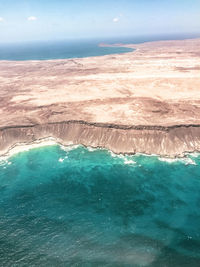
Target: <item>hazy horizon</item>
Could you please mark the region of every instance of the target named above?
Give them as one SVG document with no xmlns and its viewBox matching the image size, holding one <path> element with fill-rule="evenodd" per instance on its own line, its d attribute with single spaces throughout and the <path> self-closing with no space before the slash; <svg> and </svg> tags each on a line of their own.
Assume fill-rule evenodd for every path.
<svg viewBox="0 0 200 267">
<path fill-rule="evenodd" d="M 19 1 L 9 0 L 0 2 L 0 43 L 13 42 L 56 40 L 74 39 L 115 38 L 122 38 L 134 36 L 151 35 L 173 35 L 190 34 L 196 35 L 200 34 L 200 22 L 199 18 L 200 6 L 200 1 L 196 0 L 187 1 L 185 0 L 170 0 L 166 1 L 154 0 L 142 0 L 138 1 L 124 0 L 112 0 L 108 1 L 104 0 L 98 2 L 90 0 L 65 1 L 61 0 L 45 0 L 41 1 L 37 0 L 23 0 Z"/>
<path fill-rule="evenodd" d="M 200 33 L 180 33 L 172 34 L 168 33 L 170 34 L 155 34 L 149 35 L 151 34 L 136 35 L 118 36 L 106 37 L 102 36 L 96 37 L 82 37 L 66 38 L 50 39 L 46 39 L 24 40 L 16 40 L 4 41 L 0 40 L 0 46 L 11 45 L 36 44 L 57 43 L 76 43 L 77 41 L 85 43 L 88 42 L 92 42 L 97 44 L 97 45 L 101 43 L 111 44 L 115 44 L 119 43 L 126 44 L 131 43 L 129 44 L 138 43 L 149 42 L 163 40 L 176 40 L 193 39 L 200 38 Z"/>
</svg>

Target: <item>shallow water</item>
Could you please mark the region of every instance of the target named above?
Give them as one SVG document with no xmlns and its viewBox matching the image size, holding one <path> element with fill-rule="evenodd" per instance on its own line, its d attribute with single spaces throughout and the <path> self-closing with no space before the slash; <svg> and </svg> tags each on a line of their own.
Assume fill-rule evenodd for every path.
<svg viewBox="0 0 200 267">
<path fill-rule="evenodd" d="M 58 146 L 51 146 L 35 149 L 15 155 L 7 160 L 0 162 L 0 266 L 200 266 L 200 155 L 188 156 L 188 159 L 172 161 L 166 161 L 155 156 L 118 156 L 105 150 L 99 150 L 87 149 L 81 146 L 65 150 Z"/>
</svg>

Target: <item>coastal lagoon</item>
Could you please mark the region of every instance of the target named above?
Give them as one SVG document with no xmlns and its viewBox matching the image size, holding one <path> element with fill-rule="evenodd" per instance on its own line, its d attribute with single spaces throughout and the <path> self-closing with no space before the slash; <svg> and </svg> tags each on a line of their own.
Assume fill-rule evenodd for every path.
<svg viewBox="0 0 200 267">
<path fill-rule="evenodd" d="M 135 155 L 129 156 L 117 155 L 107 150 L 87 148 L 82 146 L 64 147 L 55 145 L 31 149 L 30 151 L 22 152 L 0 161 L 0 266 L 7 266 L 160 266 L 200 266 L 200 156 L 196 154 L 187 155 L 184 159 L 168 159 L 155 156 Z"/>
</svg>

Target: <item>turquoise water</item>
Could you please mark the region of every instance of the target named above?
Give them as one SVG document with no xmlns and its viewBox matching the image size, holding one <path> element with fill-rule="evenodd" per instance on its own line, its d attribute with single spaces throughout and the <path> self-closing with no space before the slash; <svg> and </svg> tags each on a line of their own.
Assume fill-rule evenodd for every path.
<svg viewBox="0 0 200 267">
<path fill-rule="evenodd" d="M 160 266 L 200 266 L 200 156 L 196 155 L 190 156 L 186 159 L 169 162 L 161 161 L 157 156 L 117 156 L 105 150 L 95 150 L 87 149 L 81 146 L 66 150 L 62 149 L 58 146 L 53 146 L 35 149 L 15 155 L 7 160 L 0 162 L 0 266 Z"/>
</svg>

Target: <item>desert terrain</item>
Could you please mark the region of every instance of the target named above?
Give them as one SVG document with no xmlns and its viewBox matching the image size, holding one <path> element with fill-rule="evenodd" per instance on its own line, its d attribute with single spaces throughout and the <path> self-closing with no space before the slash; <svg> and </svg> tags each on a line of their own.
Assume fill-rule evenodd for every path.
<svg viewBox="0 0 200 267">
<path fill-rule="evenodd" d="M 17 144 L 24 143 L 31 143 L 51 137 L 64 145 L 75 144 L 81 144 L 94 147 L 105 147 L 117 153 L 137 153 L 158 154 L 164 156 L 183 156 L 185 152 L 200 151 L 200 39 L 191 39 L 189 40 L 148 42 L 150 43 L 123 45 L 133 48 L 133 52 L 121 54 L 87 58 L 40 61 L 0 61 L 0 153 L 4 153 Z"/>
</svg>

